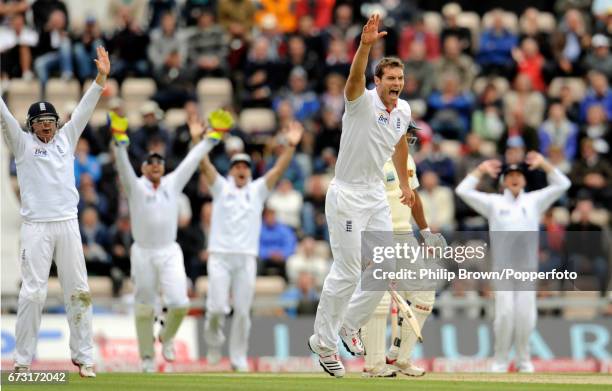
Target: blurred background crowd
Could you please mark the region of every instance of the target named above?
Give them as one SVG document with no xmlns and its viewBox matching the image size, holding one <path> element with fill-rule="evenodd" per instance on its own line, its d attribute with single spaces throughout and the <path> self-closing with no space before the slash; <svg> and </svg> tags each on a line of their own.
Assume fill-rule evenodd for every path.
<svg viewBox="0 0 612 391">
<path fill-rule="evenodd" d="M 609 86 L 612 75 L 612 2 L 608 0 L 500 1 L 447 3 L 443 1 L 225 0 L 110 0 L 97 2 L 94 12 L 84 2 L 53 0 L 0 0 L 0 65 L 3 89 L 11 110 L 23 122 L 28 105 L 43 96 L 55 104 L 66 122 L 82 92 L 95 76 L 95 46 L 104 45 L 111 55 L 112 74 L 99 106 L 77 146 L 75 157 L 76 183 L 80 193 L 79 218 L 89 275 L 110 278 L 113 295 L 124 294 L 130 269 L 129 249 L 132 242 L 126 198 L 122 194 L 110 150 L 110 137 L 104 116 L 107 109 L 122 109 L 130 119 L 130 156 L 137 172 L 148 150 L 163 152 L 170 172 L 189 151 L 189 121 L 202 120 L 210 109 L 220 105 L 234 113 L 238 124 L 226 141 L 212 152 L 212 161 L 222 174 L 227 174 L 230 156 L 244 151 L 253 157 L 253 178 L 263 175 L 284 148 L 283 138 L 275 134 L 294 118 L 304 123 L 307 132 L 284 178 L 270 196 L 264 211 L 258 274 L 282 278 L 280 297 L 295 304 L 285 309 L 286 314 L 314 313 L 319 291 L 331 263 L 324 209 L 325 194 L 335 168 L 344 109 L 343 90 L 364 20 L 373 12 L 381 13 L 388 36 L 372 48 L 367 69 L 367 85 L 373 88 L 373 72 L 380 58 L 391 54 L 405 61 L 405 86 L 401 97 L 409 101 L 418 130 L 419 141 L 412 151 L 416 161 L 420 194 L 431 229 L 451 235 L 453 231 L 486 229 L 486 221 L 455 197 L 453 188 L 484 159 L 496 157 L 507 163 L 521 162 L 527 151 L 538 150 L 571 179 L 573 187 L 542 219 L 542 268 L 559 265 L 566 231 L 609 231 L 612 200 L 612 129 L 612 91 Z M 204 180 L 196 173 L 185 189 L 181 207 L 178 241 L 182 247 L 193 296 L 198 294 L 198 280 L 206 274 L 206 243 L 210 228 L 211 198 Z M 603 240 L 573 254 L 587 259 L 585 273 L 593 275 L 602 293 L 608 290 L 610 265 Z M 452 286 L 441 295 L 487 297 L 486 289 L 468 292 L 465 286 Z M 540 189 L 547 183 L 543 172 L 530 172 L 528 190 Z M 483 189 L 497 191 L 497 182 L 482 183 Z"/>
</svg>

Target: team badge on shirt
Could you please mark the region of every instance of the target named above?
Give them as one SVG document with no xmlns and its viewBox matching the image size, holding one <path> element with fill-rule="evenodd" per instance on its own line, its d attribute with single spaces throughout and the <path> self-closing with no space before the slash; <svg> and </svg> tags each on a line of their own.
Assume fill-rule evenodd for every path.
<svg viewBox="0 0 612 391">
<path fill-rule="evenodd" d="M 35 147 L 34 150 L 34 154 L 33 152 L 34 157 L 43 158 L 49 157 L 48 156 L 48 151 L 44 148 L 39 147 Z"/>
<path fill-rule="evenodd" d="M 56 146 L 57 151 L 61 154 L 59 155 L 64 155 L 65 152 L 61 145 L 59 144 L 60 143 L 56 144 Z"/>
<path fill-rule="evenodd" d="M 396 123 L 396 128 L 397 130 L 401 130 L 402 128 L 401 124 L 401 120 L 398 116 Z"/>
<path fill-rule="evenodd" d="M 377 117 L 377 122 L 382 125 L 388 125 L 389 123 L 389 118 L 384 112 L 380 112 Z"/>
</svg>

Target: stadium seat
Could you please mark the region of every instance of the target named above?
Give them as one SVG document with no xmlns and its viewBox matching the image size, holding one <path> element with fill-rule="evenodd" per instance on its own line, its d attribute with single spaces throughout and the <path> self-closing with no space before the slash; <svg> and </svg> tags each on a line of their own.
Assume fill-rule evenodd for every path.
<svg viewBox="0 0 612 391">
<path fill-rule="evenodd" d="M 185 110 L 181 109 L 175 109 L 169 109 L 165 114 L 165 123 L 169 129 L 169 130 L 174 131 L 177 127 L 182 125 L 186 123 L 187 119 Z"/>
<path fill-rule="evenodd" d="M 197 94 L 203 114 L 205 115 L 212 110 L 231 104 L 233 93 L 233 88 L 231 82 L 228 78 L 202 78 L 197 85 Z"/>
<path fill-rule="evenodd" d="M 503 16 L 504 26 L 512 32 L 518 32 L 518 19 L 516 14 L 508 11 L 503 11 Z M 492 21 L 493 21 L 492 17 L 493 15 L 491 10 L 483 15 L 482 22 L 482 29 L 487 29 L 492 27 Z"/>
<path fill-rule="evenodd" d="M 539 12 L 538 22 L 538 26 L 541 31 L 550 33 L 551 32 L 556 28 L 556 20 L 553 14 L 548 12 Z"/>
<path fill-rule="evenodd" d="M 423 16 L 426 28 L 433 33 L 438 34 L 440 33 L 443 25 L 443 21 L 442 17 L 439 12 L 426 11 Z"/>
<path fill-rule="evenodd" d="M 457 17 L 457 23 L 459 26 L 468 28 L 470 30 L 472 39 L 472 51 L 474 52 L 478 49 L 478 45 L 480 30 L 480 26 L 481 22 L 478 14 L 474 12 L 464 12 L 466 11 L 460 13 Z"/>
<path fill-rule="evenodd" d="M 487 77 L 479 77 L 475 79 L 472 89 L 476 96 L 480 96 L 489 82 L 492 82 L 498 90 L 498 96 L 502 96 L 509 90 L 510 86 L 508 80 L 503 77 L 499 76 L 491 78 Z"/>
<path fill-rule="evenodd" d="M 240 128 L 246 133 L 255 134 L 273 132 L 276 128 L 276 119 L 274 111 L 270 109 L 260 108 L 251 108 L 249 109 L 245 109 L 241 111 L 239 121 Z"/>
<path fill-rule="evenodd" d="M 76 79 L 66 80 L 58 78 L 50 78 L 46 85 L 46 99 L 52 103 L 57 102 L 55 104 L 57 109 L 59 110 L 61 106 L 60 102 L 64 102 L 73 101 L 78 102 L 81 97 L 81 88 L 79 83 Z"/>
<path fill-rule="evenodd" d="M 577 101 L 581 101 L 584 97 L 586 93 L 587 87 L 583 79 L 576 77 L 555 77 L 551 82 L 549 86 L 548 93 L 550 98 L 559 98 L 561 88 L 565 85 L 568 85 L 574 97 Z"/>
<path fill-rule="evenodd" d="M 102 276 L 88 276 L 88 283 L 90 290 L 93 299 L 98 298 L 108 298 L 112 297 L 112 282 L 110 277 Z M 63 292 L 58 277 L 50 277 L 48 281 L 48 287 L 47 296 L 54 299 L 63 300 Z"/>
<path fill-rule="evenodd" d="M 109 101 L 113 98 L 118 96 L 119 92 L 119 87 L 117 81 L 114 79 L 107 79 L 105 87 L 103 91 L 100 99 L 96 107 L 98 109 L 107 110 Z M 87 90 L 93 81 L 94 80 L 88 80 L 84 82 L 83 93 Z"/>
<path fill-rule="evenodd" d="M 125 103 L 125 109 L 128 114 L 134 111 L 137 112 L 143 103 L 148 100 L 156 92 L 156 85 L 152 78 L 127 78 L 123 83 L 121 87 L 121 95 Z"/>
<path fill-rule="evenodd" d="M 17 120 L 22 124 L 24 124 L 29 106 L 36 101 L 40 100 L 41 92 L 41 87 L 39 81 L 35 80 L 11 79 L 8 85 L 7 91 L 8 93 L 7 105 Z"/>
<path fill-rule="evenodd" d="M 106 125 L 107 121 L 107 111 L 105 110 L 101 110 L 97 108 L 92 115 L 92 116 L 89 122 L 90 126 L 97 128 L 101 126 Z"/>
<path fill-rule="evenodd" d="M 597 314 L 597 306 L 586 306 L 581 303 L 583 300 L 595 302 L 599 299 L 599 291 L 568 291 L 564 292 L 564 297 L 567 302 L 562 311 L 563 318 L 567 320 L 587 320 L 595 318 Z M 585 286 L 596 286 L 595 277 L 590 278 L 582 275 L 579 279 L 587 285 Z M 581 301 L 572 305 L 572 300 L 579 300 Z M 588 279 L 592 281 L 587 281 Z"/>
</svg>

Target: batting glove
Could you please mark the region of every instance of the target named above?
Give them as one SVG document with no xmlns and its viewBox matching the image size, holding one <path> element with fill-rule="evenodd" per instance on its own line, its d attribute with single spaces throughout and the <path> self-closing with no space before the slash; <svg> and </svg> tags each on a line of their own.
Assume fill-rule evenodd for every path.
<svg viewBox="0 0 612 391">
<path fill-rule="evenodd" d="M 119 116 L 116 112 L 110 111 L 107 115 L 107 120 L 114 140 L 117 145 L 129 145 L 129 138 L 127 134 L 128 124 L 127 117 L 123 117 Z"/>
<path fill-rule="evenodd" d="M 233 118 L 229 112 L 225 110 L 221 109 L 217 109 L 208 114 L 208 124 L 212 131 L 207 133 L 206 137 L 219 141 L 223 138 L 223 134 L 231 129 L 234 124 Z"/>
</svg>

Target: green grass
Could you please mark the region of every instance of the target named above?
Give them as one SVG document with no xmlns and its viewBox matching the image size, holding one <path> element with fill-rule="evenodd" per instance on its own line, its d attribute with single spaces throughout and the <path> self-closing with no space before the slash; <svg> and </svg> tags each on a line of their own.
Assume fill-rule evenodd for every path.
<svg viewBox="0 0 612 391">
<path fill-rule="evenodd" d="M 433 373 L 419 379 L 404 377 L 385 379 L 363 379 L 357 374 L 351 374 L 342 379 L 336 379 L 323 374 L 192 374 L 159 374 L 147 375 L 139 373 L 102 373 L 95 379 L 82 379 L 73 373 L 70 377 L 68 385 L 2 385 L 2 390 L 11 390 L 24 391 L 28 390 L 41 391 L 85 390 L 90 391 L 106 390 L 117 391 L 171 391 L 212 390 L 285 391 L 299 390 L 318 391 L 332 390 L 337 391 L 347 390 L 356 391 L 390 391 L 394 390 L 413 391 L 466 391 L 493 390 L 497 391 L 516 390 L 534 391 L 539 390 L 571 391 L 595 390 L 600 391 L 612 389 L 612 378 L 607 374 L 488 374 L 483 373 L 457 374 Z"/>
</svg>

